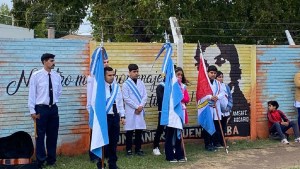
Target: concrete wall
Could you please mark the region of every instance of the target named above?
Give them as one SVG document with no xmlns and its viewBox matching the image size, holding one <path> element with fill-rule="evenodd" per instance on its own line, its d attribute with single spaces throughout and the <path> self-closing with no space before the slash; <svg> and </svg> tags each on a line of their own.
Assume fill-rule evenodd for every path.
<svg viewBox="0 0 300 169">
<path fill-rule="evenodd" d="M 13 26 L 10 25 L 0 24 L 0 38 L 20 38 L 18 39 L 27 38 L 34 38 L 34 30 L 32 30 L 25 28 Z"/>
</svg>

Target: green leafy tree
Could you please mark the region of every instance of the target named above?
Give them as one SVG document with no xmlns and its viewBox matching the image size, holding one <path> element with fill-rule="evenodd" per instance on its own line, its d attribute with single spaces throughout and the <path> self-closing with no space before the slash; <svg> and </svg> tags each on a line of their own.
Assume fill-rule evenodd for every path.
<svg viewBox="0 0 300 169">
<path fill-rule="evenodd" d="M 15 18 L 18 25 L 26 27 L 30 29 L 35 29 L 36 35 L 38 37 L 43 37 L 41 33 L 45 31 L 40 29 L 51 27 L 50 26 L 55 28 L 56 36 L 58 38 L 66 35 L 77 30 L 82 22 L 82 19 L 87 15 L 86 11 L 89 4 L 89 0 L 75 0 L 77 1 L 69 0 L 62 1 L 50 0 L 29 0 L 25 1 L 21 0 L 13 0 L 13 8 L 12 12 Z"/>
<path fill-rule="evenodd" d="M 12 17 L 9 9 L 7 4 L 1 4 L 0 9 L 0 23 L 3 24 L 11 25 L 12 23 Z"/>
<path fill-rule="evenodd" d="M 199 40 L 204 43 L 230 43 L 255 44 L 259 43 L 266 44 L 285 44 L 287 40 L 285 36 L 284 30 L 290 30 L 296 43 L 299 41 L 300 15 L 300 0 L 202 0 L 103 0 L 91 0 L 91 9 L 92 15 L 90 18 L 94 30 L 93 35 L 98 41 L 100 38 L 101 28 L 102 28 L 106 39 L 110 39 L 114 41 L 139 41 L 144 42 L 163 41 L 162 33 L 166 30 L 171 33 L 169 22 L 169 17 L 173 16 L 177 18 L 184 38 L 184 42 L 196 42 Z"/>
</svg>

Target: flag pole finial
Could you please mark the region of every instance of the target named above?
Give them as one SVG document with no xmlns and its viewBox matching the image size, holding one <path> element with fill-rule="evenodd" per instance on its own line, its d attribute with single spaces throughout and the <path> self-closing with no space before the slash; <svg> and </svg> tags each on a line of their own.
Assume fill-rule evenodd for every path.
<svg viewBox="0 0 300 169">
<path fill-rule="evenodd" d="M 100 47 L 103 47 L 104 45 L 104 41 L 103 28 L 101 26 L 101 38 Z"/>
<path fill-rule="evenodd" d="M 198 44 L 200 52 L 201 54 L 202 52 L 201 45 L 199 40 L 198 39 Z"/>
<path fill-rule="evenodd" d="M 169 34 L 168 35 L 165 29 L 164 38 L 166 43 L 170 43 Z"/>
</svg>

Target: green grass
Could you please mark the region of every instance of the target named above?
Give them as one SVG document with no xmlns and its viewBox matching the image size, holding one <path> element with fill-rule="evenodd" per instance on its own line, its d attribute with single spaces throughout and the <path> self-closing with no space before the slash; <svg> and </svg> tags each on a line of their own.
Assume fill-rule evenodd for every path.
<svg viewBox="0 0 300 169">
<path fill-rule="evenodd" d="M 125 152 L 123 151 L 118 152 L 118 160 L 117 165 L 122 169 L 151 169 L 168 168 L 180 165 L 183 166 L 188 164 L 189 165 L 204 157 L 209 157 L 213 158 L 216 153 L 226 153 L 222 149 L 217 152 L 209 152 L 205 151 L 203 143 L 198 140 L 193 140 L 191 141 L 186 141 L 186 149 L 188 161 L 187 163 L 179 163 L 171 164 L 165 160 L 165 155 L 157 156 L 152 155 L 152 149 L 151 145 L 147 145 L 143 146 L 146 156 L 142 157 L 136 156 L 129 158 L 125 156 Z M 65 156 L 57 156 L 57 165 L 54 169 L 96 169 L 96 163 L 90 163 L 88 153 L 83 155 L 75 156 L 71 157 Z M 229 142 L 229 152 L 248 149 L 258 149 L 268 147 L 273 147 L 278 145 L 278 140 L 271 140 L 265 139 L 267 140 L 263 140 L 249 141 L 250 140 L 233 141 Z M 47 167 L 47 169 L 51 169 L 53 167 Z"/>
</svg>

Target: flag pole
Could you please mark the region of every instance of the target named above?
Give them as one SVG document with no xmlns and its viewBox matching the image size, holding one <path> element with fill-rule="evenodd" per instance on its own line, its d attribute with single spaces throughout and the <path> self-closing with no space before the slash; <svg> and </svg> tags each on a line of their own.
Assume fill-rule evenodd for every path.
<svg viewBox="0 0 300 169">
<path fill-rule="evenodd" d="M 36 140 L 38 136 L 37 135 L 37 128 L 36 119 L 34 119 L 34 130 L 35 144 L 36 142 Z M 36 143 L 35 145 L 35 157 L 37 160 L 36 154 Z"/>
<path fill-rule="evenodd" d="M 170 43 L 169 36 L 166 31 L 166 29 L 164 33 L 163 36 L 164 34 L 165 43 Z M 157 60 L 157 58 L 156 58 L 151 65 L 150 72 L 152 71 L 154 65 Z"/>
<path fill-rule="evenodd" d="M 183 138 L 183 129 L 181 132 L 181 143 L 184 155 L 184 159 L 187 161 L 186 153 L 185 146 Z"/>
<path fill-rule="evenodd" d="M 218 116 L 219 112 L 218 114 L 218 109 L 216 105 L 216 103 L 214 104 L 216 111 L 216 112 L 218 119 L 219 126 L 221 131 L 222 137 L 224 144 L 224 148 L 227 154 L 228 154 L 227 144 L 225 139 L 223 129 L 221 124 L 219 114 Z"/>
<path fill-rule="evenodd" d="M 34 132 L 35 140 L 37 137 L 37 132 L 36 119 L 34 119 Z"/>
<path fill-rule="evenodd" d="M 106 168 L 105 167 L 105 163 L 104 165 L 105 158 L 104 160 L 105 157 L 104 152 L 105 154 L 104 147 L 103 145 L 102 150 L 102 156 L 101 161 L 102 169 Z"/>
<path fill-rule="evenodd" d="M 104 45 L 104 41 L 103 28 L 101 26 L 101 38 L 100 47 L 103 47 Z"/>
</svg>

